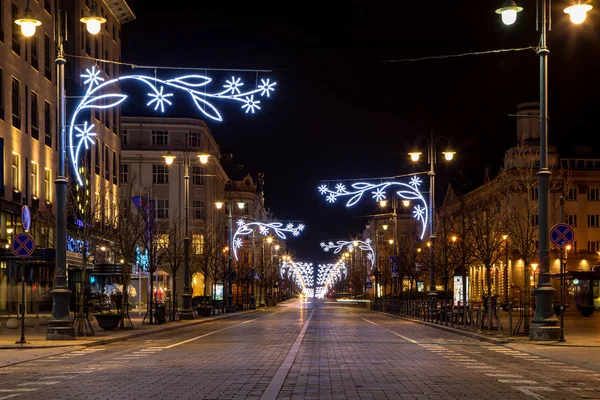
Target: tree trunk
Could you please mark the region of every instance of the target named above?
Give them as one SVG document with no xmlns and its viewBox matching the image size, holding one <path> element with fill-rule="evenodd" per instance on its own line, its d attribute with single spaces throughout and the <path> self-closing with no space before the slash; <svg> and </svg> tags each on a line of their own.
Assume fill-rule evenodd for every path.
<svg viewBox="0 0 600 400">
<path fill-rule="evenodd" d="M 176 277 L 177 273 L 177 269 L 173 269 L 173 287 L 172 300 L 172 304 L 171 321 L 175 321 L 175 316 L 178 304 L 177 285 L 177 279 Z"/>
<path fill-rule="evenodd" d="M 148 299 L 149 297 L 147 308 L 147 312 L 149 315 L 149 324 L 152 325 L 153 323 L 153 298 L 152 300 L 153 294 L 153 273 L 152 269 L 150 269 L 149 276 L 149 288 Z"/>
</svg>

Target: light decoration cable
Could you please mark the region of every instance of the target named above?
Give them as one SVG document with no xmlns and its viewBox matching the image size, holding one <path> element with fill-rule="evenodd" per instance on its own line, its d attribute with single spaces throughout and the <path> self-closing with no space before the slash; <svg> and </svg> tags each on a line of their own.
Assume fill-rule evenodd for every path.
<svg viewBox="0 0 600 400">
<path fill-rule="evenodd" d="M 284 226 L 284 224 L 280 222 L 272 222 L 268 223 L 258 222 L 245 222 L 244 219 L 240 219 L 236 222 L 237 226 L 237 229 L 233 236 L 233 251 L 235 259 L 238 260 L 237 250 L 243 246 L 242 236 L 250 234 L 254 231 L 255 226 L 259 227 L 259 232 L 262 236 L 266 236 L 273 232 L 281 239 L 285 241 L 286 237 L 285 233 L 290 233 L 296 237 L 304 230 L 305 226 L 304 224 L 293 225 L 293 223 L 289 223 Z"/>
<path fill-rule="evenodd" d="M 331 285 L 347 277 L 347 268 L 344 262 L 340 260 L 340 262 L 333 264 L 318 264 L 317 281 L 317 287 L 322 287 L 326 289 Z"/>
<path fill-rule="evenodd" d="M 331 240 L 327 243 L 323 242 L 319 244 L 323 249 L 326 252 L 333 249 L 333 253 L 336 254 L 346 248 L 351 251 L 356 247 L 362 250 L 367 252 L 367 260 L 370 261 L 371 267 L 371 271 L 374 267 L 375 255 L 373 249 L 371 245 L 372 241 L 368 238 L 364 241 L 360 240 L 346 241 L 336 241 L 335 245 Z M 354 246 L 356 242 L 357 246 Z"/>
<path fill-rule="evenodd" d="M 365 182 L 359 182 L 351 184 L 349 189 L 342 183 L 336 184 L 334 190 L 330 189 L 327 185 L 323 184 L 318 187 L 320 194 L 326 197 L 327 202 L 331 203 L 335 203 L 338 198 L 350 197 L 346 204 L 346 207 L 351 207 L 358 203 L 366 192 L 371 192 L 372 198 L 378 202 L 387 199 L 387 190 L 392 188 L 399 197 L 405 200 L 413 200 L 417 202 L 413 207 L 413 217 L 418 221 L 420 221 L 422 226 L 420 238 L 424 237 L 429 217 L 429 213 L 426 200 L 418 189 L 422 182 L 418 176 L 413 175 L 408 183 L 396 181 L 387 181 L 376 184 Z"/>
<path fill-rule="evenodd" d="M 100 75 L 101 71 L 94 66 L 81 75 L 84 85 L 87 86 L 85 94 L 78 103 L 72 116 L 69 128 L 69 143 L 70 159 L 76 179 L 80 186 L 84 186 L 78 167 L 80 155 L 84 146 L 87 151 L 89 145 L 95 145 L 96 134 L 93 130 L 94 124 L 87 125 L 87 121 L 82 121 L 84 117 L 80 116 L 81 111 L 95 109 L 107 109 L 115 107 L 124 102 L 128 96 L 120 93 L 104 93 L 119 82 L 132 81 L 144 84 L 151 90 L 148 94 L 149 100 L 146 105 L 162 112 L 174 103 L 174 93 L 165 92 L 165 88 L 181 91 L 190 96 L 197 109 L 206 117 L 216 121 L 223 121 L 221 114 L 213 104 L 214 100 L 225 100 L 241 103 L 241 108 L 247 113 L 253 113 L 261 109 L 260 100 L 255 99 L 255 95 L 269 98 L 271 93 L 275 90 L 276 82 L 271 82 L 269 78 L 261 79 L 261 83 L 254 88 L 244 91 L 239 89 L 244 85 L 240 78 L 232 77 L 223 85 L 223 89 L 212 92 L 205 91 L 206 86 L 211 83 L 212 79 L 206 76 L 193 74 L 165 80 L 145 75 L 127 75 L 106 81 Z M 83 125 L 83 129 L 78 128 Z"/>
</svg>

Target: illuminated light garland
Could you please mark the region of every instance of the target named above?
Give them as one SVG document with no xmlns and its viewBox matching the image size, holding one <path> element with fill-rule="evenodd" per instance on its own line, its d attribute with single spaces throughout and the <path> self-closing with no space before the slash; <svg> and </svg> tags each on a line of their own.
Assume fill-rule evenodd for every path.
<svg viewBox="0 0 600 400">
<path fill-rule="evenodd" d="M 354 243 L 358 243 L 358 248 L 362 250 L 367 252 L 367 260 L 369 260 L 371 264 L 371 271 L 374 266 L 375 258 L 374 251 L 371 245 L 371 239 L 367 239 L 364 241 L 360 240 L 346 241 L 338 241 L 334 244 L 331 240 L 327 243 L 323 242 L 320 245 L 326 253 L 327 252 L 332 249 L 334 254 L 339 253 L 345 247 L 349 250 L 355 248 Z"/>
<path fill-rule="evenodd" d="M 167 98 L 173 97 L 175 93 L 165 93 L 165 88 L 181 90 L 189 95 L 197 108 L 205 117 L 218 121 L 223 121 L 221 114 L 211 101 L 216 100 L 223 100 L 234 101 L 242 104 L 241 108 L 247 113 L 254 114 L 256 110 L 260 110 L 260 100 L 255 100 L 253 95 L 270 98 L 270 93 L 275 90 L 276 82 L 272 82 L 268 79 L 261 79 L 261 83 L 255 88 L 243 92 L 239 89 L 243 84 L 240 78 L 233 77 L 223 85 L 224 90 L 212 93 L 196 88 L 203 88 L 212 82 L 211 78 L 201 75 L 187 75 L 165 80 L 143 75 L 128 75 L 106 81 L 98 75 L 102 72 L 93 66 L 91 70 L 86 68 L 86 73 L 82 74 L 83 82 L 87 87 L 85 94 L 76 107 L 69 126 L 69 143 L 70 159 L 76 179 L 80 186 L 84 186 L 78 167 L 82 145 L 87 150 L 89 144 L 94 145 L 95 140 L 91 139 L 97 135 L 91 131 L 93 124 L 88 128 L 85 121 L 83 130 L 79 129 L 78 120 L 83 110 L 100 109 L 106 109 L 118 106 L 127 99 L 127 95 L 117 93 L 99 94 L 104 90 L 117 83 L 131 80 L 147 85 L 151 91 L 148 95 L 150 99 L 146 105 L 160 111 L 164 112 L 166 106 L 170 106 L 174 103 Z"/>
<path fill-rule="evenodd" d="M 244 236 L 250 234 L 254 231 L 254 226 L 258 226 L 260 235 L 267 236 L 272 231 L 281 239 L 285 240 L 287 238 L 285 233 L 290 233 L 294 236 L 299 236 L 306 226 L 302 224 L 295 225 L 289 222 L 284 228 L 284 223 L 278 222 L 265 223 L 259 222 L 252 222 L 246 223 L 243 219 L 239 219 L 236 223 L 238 227 L 233 236 L 233 250 L 235 259 L 238 260 L 237 250 L 242 247 L 243 243 L 241 236 Z"/>
<path fill-rule="evenodd" d="M 297 287 L 301 288 L 302 293 L 306 293 L 305 291 L 310 288 L 314 287 L 314 280 L 313 276 L 314 270 L 313 264 L 311 263 L 292 262 L 284 261 L 280 269 L 280 273 L 283 279 L 287 273 L 287 278 L 296 283 Z"/>
<path fill-rule="evenodd" d="M 330 283 L 334 283 L 340 280 L 345 276 L 347 277 L 347 268 L 344 262 L 339 262 L 335 264 L 319 264 L 318 266 L 319 270 L 317 274 L 317 285 L 326 288 Z"/>
<path fill-rule="evenodd" d="M 335 190 L 331 190 L 327 185 L 322 185 L 318 187 L 320 194 L 324 196 L 329 203 L 335 203 L 338 198 L 346 197 L 350 197 L 345 206 L 350 207 L 355 205 L 360 201 L 364 194 L 370 191 L 373 199 L 378 202 L 386 199 L 386 193 L 387 189 L 392 188 L 399 197 L 405 200 L 415 200 L 421 203 L 413 205 L 413 217 L 417 220 L 421 222 L 422 228 L 420 238 L 424 237 L 429 217 L 429 213 L 426 200 L 418 189 L 422 182 L 419 177 L 413 176 L 408 183 L 396 181 L 388 181 L 377 184 L 362 182 L 355 183 L 351 185 L 351 189 L 347 189 L 344 184 L 339 183 L 335 186 Z M 395 190 L 398 186 L 401 190 Z"/>
</svg>

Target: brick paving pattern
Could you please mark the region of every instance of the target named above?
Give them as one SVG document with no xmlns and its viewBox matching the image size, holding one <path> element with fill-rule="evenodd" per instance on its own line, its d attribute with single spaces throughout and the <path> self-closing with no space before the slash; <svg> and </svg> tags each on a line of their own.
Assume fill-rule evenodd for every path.
<svg viewBox="0 0 600 400">
<path fill-rule="evenodd" d="M 488 343 L 354 307 L 321 301 L 312 301 L 272 308 L 265 311 L 188 327 L 102 346 L 83 347 L 0 368 L 0 399 L 79 399 L 98 400 L 131 399 L 267 399 L 265 392 L 268 386 L 280 388 L 277 399 L 570 399 L 600 399 L 600 372 L 502 345 Z M 275 382 L 279 371 L 288 372 L 280 382 Z M 302 328 L 312 313 L 312 317 L 303 333 Z M 286 370 L 285 359 L 293 361 Z"/>
</svg>

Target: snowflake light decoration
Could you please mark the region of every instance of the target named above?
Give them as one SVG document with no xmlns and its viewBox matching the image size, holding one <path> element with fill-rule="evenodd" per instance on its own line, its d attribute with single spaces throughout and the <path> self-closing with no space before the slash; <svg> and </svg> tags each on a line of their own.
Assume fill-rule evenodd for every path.
<svg viewBox="0 0 600 400">
<path fill-rule="evenodd" d="M 314 268 L 312 263 L 295 262 L 289 261 L 284 261 L 280 268 L 280 272 L 282 279 L 286 277 L 292 281 L 296 283 L 303 293 L 308 290 L 314 286 Z"/>
<path fill-rule="evenodd" d="M 365 240 L 366 241 L 361 240 L 345 241 L 336 241 L 335 245 L 331 240 L 327 243 L 321 241 L 320 245 L 326 253 L 327 252 L 332 249 L 334 254 L 337 254 L 345 248 L 349 250 L 358 247 L 359 249 L 367 252 L 367 258 L 371 264 L 371 271 L 374 266 L 374 252 L 369 239 Z M 359 245 L 357 246 L 354 245 L 355 241 Z"/>
<path fill-rule="evenodd" d="M 255 227 L 258 227 L 260 235 L 267 236 L 271 230 L 281 239 L 285 241 L 286 237 L 285 233 L 290 233 L 294 236 L 298 236 L 304 229 L 306 227 L 302 224 L 295 226 L 289 223 L 285 226 L 280 222 L 271 222 L 267 223 L 259 222 L 247 222 L 240 218 L 236 223 L 237 229 L 233 236 L 233 252 L 236 260 L 238 260 L 237 251 L 242 245 L 242 241 L 241 237 L 252 233 Z"/>
<path fill-rule="evenodd" d="M 78 145 L 79 146 L 84 146 L 86 151 L 89 149 L 89 145 L 95 144 L 96 133 L 91 131 L 95 124 L 88 125 L 87 121 L 84 121 L 83 129 L 76 127 L 74 128 L 79 132 L 75 136 L 80 139 Z"/>
<path fill-rule="evenodd" d="M 388 189 L 392 188 L 399 197 L 404 200 L 412 200 L 418 203 L 413 206 L 413 215 L 415 219 L 421 223 L 421 231 L 420 238 L 423 239 L 426 231 L 429 216 L 429 212 L 426 201 L 419 189 L 422 182 L 420 178 L 416 175 L 411 177 L 409 183 L 391 180 L 379 183 L 358 182 L 351 185 L 349 190 L 341 183 L 336 184 L 334 190 L 323 184 L 318 187 L 319 193 L 324 196 L 327 202 L 332 203 L 336 202 L 338 198 L 345 197 L 349 197 L 345 207 L 351 207 L 358 203 L 366 192 L 371 192 L 374 200 L 379 201 L 384 200 Z"/>
<path fill-rule="evenodd" d="M 115 86 L 125 82 L 133 82 L 142 84 L 150 89 L 149 100 L 146 105 L 164 113 L 166 106 L 172 106 L 175 95 L 174 91 L 187 95 L 192 101 L 199 112 L 205 117 L 217 121 L 223 120 L 220 112 L 213 103 L 221 101 L 237 102 L 246 113 L 254 113 L 261 109 L 259 100 L 255 99 L 255 95 L 269 98 L 276 84 L 268 79 L 261 79 L 261 84 L 244 91 L 239 89 L 244 85 L 240 78 L 233 77 L 224 84 L 221 91 L 209 92 L 206 87 L 213 81 L 208 76 L 194 74 L 181 76 L 171 79 L 160 79 L 154 76 L 140 75 L 126 75 L 105 81 L 100 76 L 101 71 L 94 66 L 81 74 L 86 91 L 75 108 L 70 120 L 68 140 L 69 155 L 77 183 L 81 186 L 85 186 L 79 171 L 81 149 L 91 142 L 89 136 L 76 129 L 89 119 L 89 114 L 84 113 L 96 109 L 106 109 L 118 106 L 126 100 L 128 95 L 117 92 L 111 92 Z"/>
</svg>

